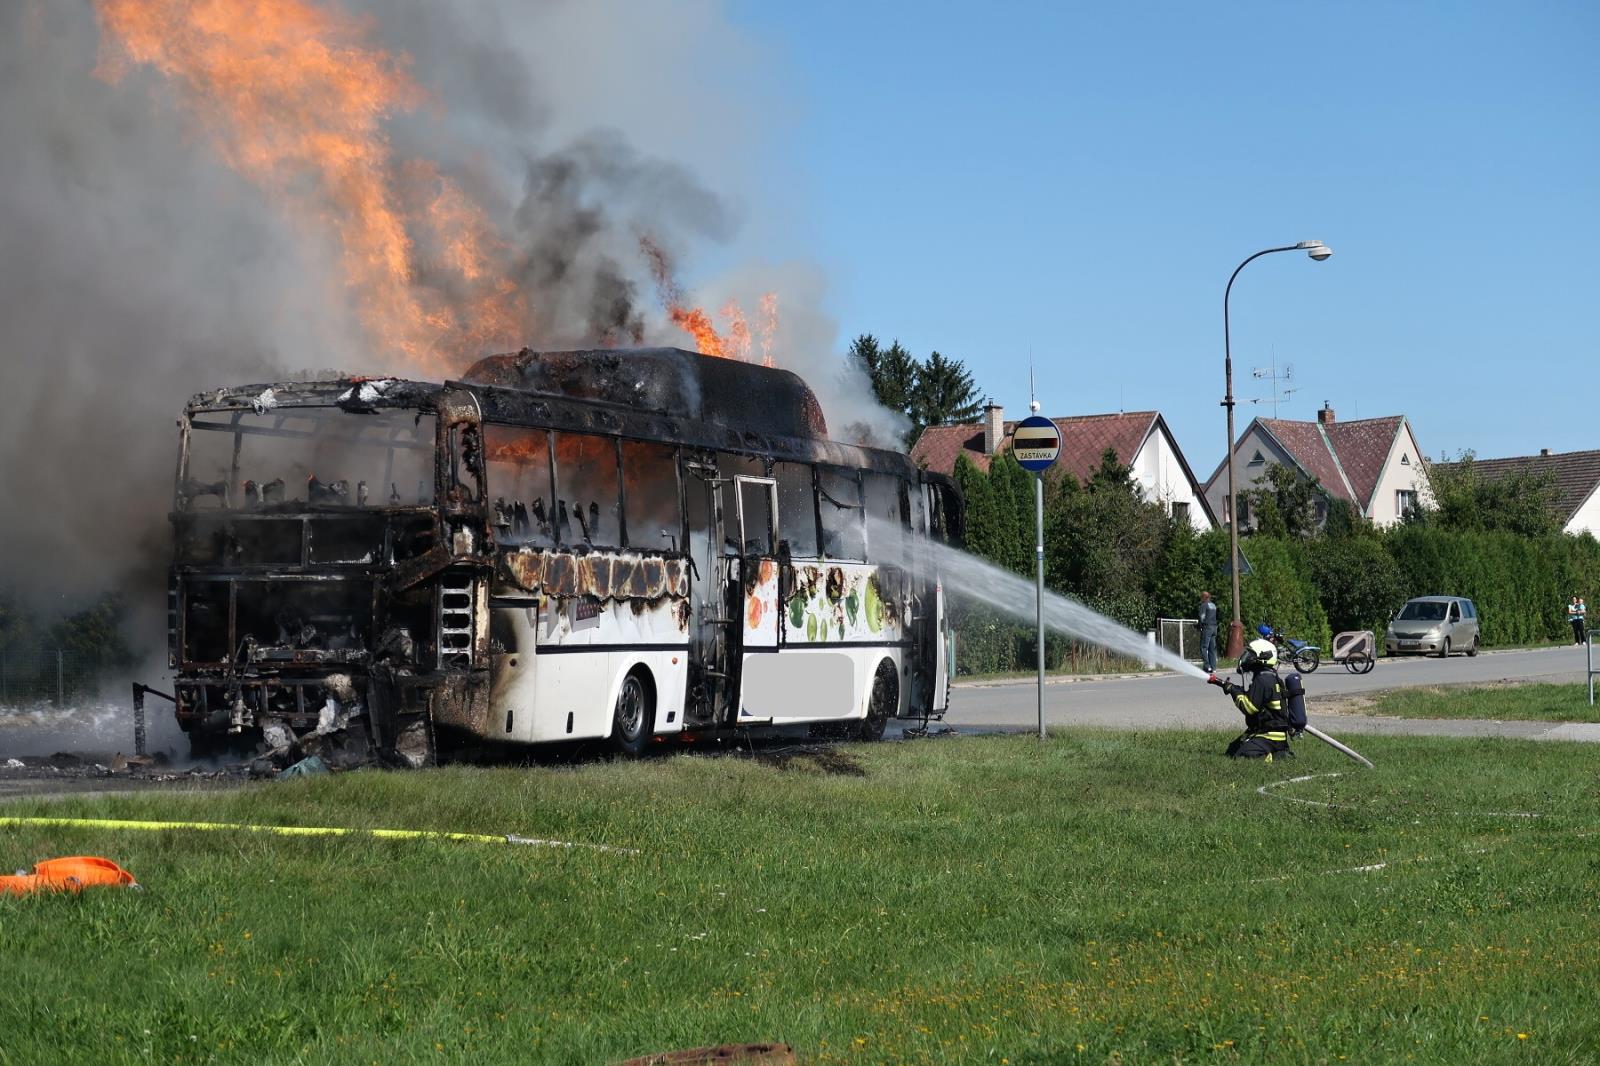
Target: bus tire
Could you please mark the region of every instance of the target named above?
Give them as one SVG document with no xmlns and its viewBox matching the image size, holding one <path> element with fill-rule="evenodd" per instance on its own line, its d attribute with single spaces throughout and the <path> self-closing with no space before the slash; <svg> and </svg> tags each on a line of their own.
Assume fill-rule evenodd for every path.
<svg viewBox="0 0 1600 1066">
<path fill-rule="evenodd" d="M 624 677 L 614 708 L 611 742 L 614 749 L 620 753 L 631 756 L 640 756 L 646 751 L 653 737 L 655 708 L 654 690 L 648 671 L 641 667 L 636 667 Z"/>
<path fill-rule="evenodd" d="M 877 741 L 883 736 L 888 721 L 894 714 L 898 706 L 899 688 L 898 674 L 892 661 L 886 659 L 878 666 L 869 700 L 867 715 L 859 724 L 856 730 L 856 739 L 863 741 Z"/>
</svg>

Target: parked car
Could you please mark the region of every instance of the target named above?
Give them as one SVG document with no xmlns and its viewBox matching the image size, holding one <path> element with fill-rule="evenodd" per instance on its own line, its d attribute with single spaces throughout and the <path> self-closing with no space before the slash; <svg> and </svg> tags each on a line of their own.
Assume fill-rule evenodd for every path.
<svg viewBox="0 0 1600 1066">
<path fill-rule="evenodd" d="M 1477 654 L 1479 642 L 1479 620 L 1474 603 L 1466 598 L 1447 596 L 1425 596 L 1411 599 L 1391 618 L 1385 638 L 1387 655 L 1414 654 L 1434 654 L 1444 658 L 1454 651 L 1463 651 L 1471 657 Z"/>
</svg>

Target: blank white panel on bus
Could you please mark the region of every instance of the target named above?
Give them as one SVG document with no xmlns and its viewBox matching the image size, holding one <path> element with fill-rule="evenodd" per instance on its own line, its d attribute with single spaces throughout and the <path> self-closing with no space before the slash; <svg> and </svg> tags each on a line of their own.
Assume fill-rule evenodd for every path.
<svg viewBox="0 0 1600 1066">
<path fill-rule="evenodd" d="M 740 719 L 806 720 L 848 718 L 857 712 L 855 663 L 847 652 L 785 652 L 777 654 L 748 654 L 743 657 Z"/>
</svg>

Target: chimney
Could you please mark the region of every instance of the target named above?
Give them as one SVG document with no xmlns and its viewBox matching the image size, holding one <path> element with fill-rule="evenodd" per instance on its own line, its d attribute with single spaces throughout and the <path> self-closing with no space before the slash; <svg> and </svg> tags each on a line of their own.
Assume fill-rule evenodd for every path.
<svg viewBox="0 0 1600 1066">
<path fill-rule="evenodd" d="M 984 406 L 983 437 L 983 450 L 986 455 L 994 455 L 1003 439 L 1004 431 L 1003 407 L 991 400 Z"/>
<path fill-rule="evenodd" d="M 1335 421 L 1335 412 L 1326 400 L 1323 407 L 1317 413 L 1317 420 L 1319 424 L 1326 425 L 1332 425 Z"/>
<path fill-rule="evenodd" d="M 1542 457 L 1548 457 L 1551 453 L 1549 448 L 1541 448 L 1539 454 Z"/>
</svg>

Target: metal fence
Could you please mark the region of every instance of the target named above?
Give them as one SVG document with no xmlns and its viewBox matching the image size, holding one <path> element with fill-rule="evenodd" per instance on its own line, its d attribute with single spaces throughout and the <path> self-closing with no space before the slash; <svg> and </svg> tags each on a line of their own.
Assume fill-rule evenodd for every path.
<svg viewBox="0 0 1600 1066">
<path fill-rule="evenodd" d="M 1198 662 L 1202 661 L 1202 645 L 1197 622 L 1193 619 L 1157 618 L 1156 640 L 1161 647 L 1187 660 Z"/>
<path fill-rule="evenodd" d="M 72 700 L 97 694 L 105 671 L 100 657 L 65 649 L 29 648 L 0 648 L 0 706 L 19 706 L 43 703 L 65 706 Z"/>
</svg>

